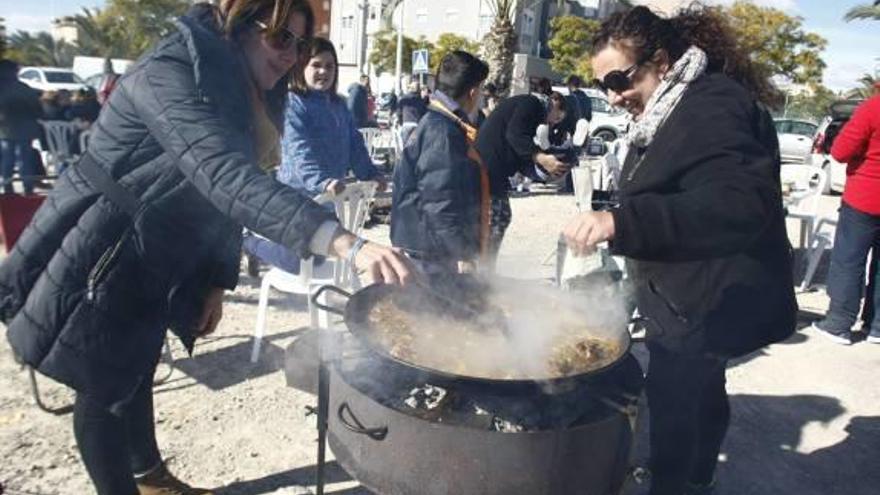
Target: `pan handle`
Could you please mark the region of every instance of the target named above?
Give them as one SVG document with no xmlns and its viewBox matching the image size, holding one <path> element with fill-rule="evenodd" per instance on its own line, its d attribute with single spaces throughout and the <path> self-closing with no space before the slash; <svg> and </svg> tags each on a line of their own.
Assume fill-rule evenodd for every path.
<svg viewBox="0 0 880 495">
<path fill-rule="evenodd" d="M 388 427 L 384 426 L 371 428 L 364 427 L 356 417 L 347 402 L 342 402 L 338 408 L 337 415 L 340 422 L 345 428 L 354 433 L 365 435 L 374 440 L 381 441 L 387 436 L 388 431 Z M 345 411 L 348 411 L 348 415 L 351 419 L 346 419 Z"/>
<path fill-rule="evenodd" d="M 326 291 L 334 292 L 348 299 L 352 296 L 352 294 L 340 288 L 333 285 L 324 285 L 316 290 L 314 294 L 311 297 L 312 303 L 318 308 L 324 311 L 341 316 L 345 314 L 343 310 L 326 305 L 319 302 L 319 297 Z"/>
</svg>

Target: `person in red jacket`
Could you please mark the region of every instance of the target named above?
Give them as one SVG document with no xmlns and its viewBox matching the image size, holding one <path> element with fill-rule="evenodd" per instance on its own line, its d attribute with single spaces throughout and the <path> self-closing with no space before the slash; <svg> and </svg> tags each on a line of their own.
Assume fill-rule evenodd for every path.
<svg viewBox="0 0 880 495">
<path fill-rule="evenodd" d="M 848 345 L 852 343 L 851 327 L 855 324 L 859 311 L 864 284 L 866 259 L 873 246 L 880 246 L 880 91 L 880 87 L 875 86 L 875 95 L 860 105 L 836 138 L 830 151 L 835 160 L 847 164 L 847 176 L 832 253 L 827 285 L 831 303 L 825 318 L 812 325 L 837 343 Z M 872 307 L 880 307 L 880 291 L 874 290 L 880 280 L 880 272 L 871 269 L 872 282 L 866 294 L 866 314 L 865 322 L 868 342 L 880 344 L 880 319 L 873 317 Z M 874 256 L 880 254 L 875 248 Z"/>
</svg>

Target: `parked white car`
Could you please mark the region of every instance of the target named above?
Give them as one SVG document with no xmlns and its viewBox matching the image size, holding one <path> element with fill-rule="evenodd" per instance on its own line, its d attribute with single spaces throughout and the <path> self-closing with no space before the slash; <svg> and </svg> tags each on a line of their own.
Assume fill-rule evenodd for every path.
<svg viewBox="0 0 880 495">
<path fill-rule="evenodd" d="M 782 118 L 774 121 L 778 137 L 781 156 L 783 163 L 805 163 L 811 152 L 814 137 L 818 126 L 814 123 L 806 120 Z"/>
<path fill-rule="evenodd" d="M 20 69 L 18 76 L 20 81 L 35 89 L 43 91 L 57 91 L 61 90 L 76 91 L 87 88 L 87 85 L 70 69 L 50 67 L 25 67 Z"/>
<path fill-rule="evenodd" d="M 603 92 L 594 89 L 582 88 L 579 90 L 583 92 L 590 98 L 592 105 L 592 119 L 590 123 L 590 135 L 601 139 L 609 143 L 615 140 L 626 133 L 630 120 L 628 114 L 622 109 L 612 106 Z M 564 95 L 568 95 L 570 91 L 565 87 L 555 87 L 552 89 Z"/>
<path fill-rule="evenodd" d="M 819 125 L 814 138 L 811 152 L 807 159 L 806 163 L 822 168 L 828 177 L 825 193 L 835 192 L 842 193 L 846 182 L 846 165 L 836 161 L 830 154 L 830 150 L 838 133 L 850 118 L 855 109 L 863 101 L 857 100 L 846 100 L 833 103 L 830 107 L 829 115 L 825 117 Z"/>
</svg>

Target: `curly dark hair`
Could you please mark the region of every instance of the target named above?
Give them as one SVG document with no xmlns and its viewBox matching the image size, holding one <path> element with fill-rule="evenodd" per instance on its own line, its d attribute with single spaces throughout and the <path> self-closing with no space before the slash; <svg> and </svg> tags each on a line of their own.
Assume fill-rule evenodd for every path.
<svg viewBox="0 0 880 495">
<path fill-rule="evenodd" d="M 732 29 L 717 7 L 711 7 L 695 2 L 672 18 L 667 19 L 659 16 L 646 7 L 640 6 L 613 15 L 604 22 L 593 39 L 591 54 L 596 54 L 610 44 L 624 49 L 631 50 L 636 60 L 643 63 L 649 61 L 659 49 L 665 50 L 672 64 L 677 61 L 691 45 L 701 48 L 707 55 L 708 60 L 707 73 L 720 72 L 739 82 L 758 100 L 771 107 L 779 106 L 782 101 L 782 95 L 769 80 L 769 74 L 762 73 L 749 57 L 738 45 Z"/>
</svg>

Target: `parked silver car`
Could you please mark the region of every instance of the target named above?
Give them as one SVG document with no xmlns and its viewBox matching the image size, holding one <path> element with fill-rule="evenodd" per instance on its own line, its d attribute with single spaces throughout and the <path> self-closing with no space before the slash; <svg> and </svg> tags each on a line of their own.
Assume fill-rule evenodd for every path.
<svg viewBox="0 0 880 495">
<path fill-rule="evenodd" d="M 783 163 L 804 163 L 810 155 L 814 137 L 818 127 L 814 122 L 799 119 L 781 118 L 774 121 L 778 137 L 781 156 Z"/>
<path fill-rule="evenodd" d="M 580 90 L 590 98 L 592 106 L 592 120 L 590 123 L 590 137 L 598 138 L 608 143 L 612 142 L 626 133 L 630 120 L 629 115 L 622 109 L 612 106 L 607 97 L 603 92 L 589 88 L 581 88 Z M 564 95 L 568 95 L 569 91 L 566 87 L 557 86 L 552 89 Z"/>
</svg>

